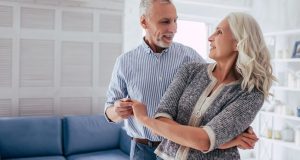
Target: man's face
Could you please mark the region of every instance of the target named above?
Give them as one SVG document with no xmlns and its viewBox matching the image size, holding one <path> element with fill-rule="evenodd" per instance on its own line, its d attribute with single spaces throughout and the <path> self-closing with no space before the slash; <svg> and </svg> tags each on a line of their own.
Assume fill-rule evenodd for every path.
<svg viewBox="0 0 300 160">
<path fill-rule="evenodd" d="M 173 4 L 154 2 L 155 3 L 151 6 L 147 15 L 141 17 L 141 24 L 144 29 L 145 29 L 146 33 L 145 39 L 148 44 L 153 51 L 158 53 L 162 51 L 163 49 L 168 47 L 172 44 L 174 36 L 177 31 L 177 15 L 175 7 Z"/>
</svg>

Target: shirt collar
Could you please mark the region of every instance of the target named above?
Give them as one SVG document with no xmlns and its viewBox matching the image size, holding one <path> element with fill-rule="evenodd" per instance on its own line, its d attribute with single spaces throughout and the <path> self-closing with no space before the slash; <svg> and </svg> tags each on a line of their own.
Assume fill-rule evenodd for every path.
<svg viewBox="0 0 300 160">
<path fill-rule="evenodd" d="M 143 39 L 142 42 L 142 47 L 145 49 L 146 53 L 151 54 L 155 53 L 153 51 L 148 45 L 145 41 L 144 37 Z M 171 48 L 174 42 L 173 42 L 170 47 L 167 48 L 162 51 L 162 54 L 166 53 L 170 50 L 168 49 Z"/>
</svg>

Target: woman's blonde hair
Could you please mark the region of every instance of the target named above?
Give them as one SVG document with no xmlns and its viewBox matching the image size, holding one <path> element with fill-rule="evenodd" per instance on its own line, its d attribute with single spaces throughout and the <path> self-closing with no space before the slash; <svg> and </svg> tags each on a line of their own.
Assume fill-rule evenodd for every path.
<svg viewBox="0 0 300 160">
<path fill-rule="evenodd" d="M 266 98 L 270 95 L 269 90 L 271 87 L 273 81 L 277 79 L 272 75 L 272 68 L 270 60 L 270 54 L 266 46 L 262 32 L 258 24 L 255 19 L 251 16 L 245 13 L 238 12 L 234 12 L 229 14 L 226 18 L 228 22 L 234 37 L 237 41 L 238 58 L 236 64 L 236 70 L 242 75 L 243 79 L 241 85 L 242 89 L 248 89 L 249 92 L 255 87 L 263 93 L 265 98 Z"/>
</svg>

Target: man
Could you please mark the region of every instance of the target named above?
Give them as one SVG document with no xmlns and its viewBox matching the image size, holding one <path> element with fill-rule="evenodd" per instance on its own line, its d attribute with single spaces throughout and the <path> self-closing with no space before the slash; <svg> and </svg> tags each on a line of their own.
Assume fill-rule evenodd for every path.
<svg viewBox="0 0 300 160">
<path fill-rule="evenodd" d="M 139 124 L 133 117 L 133 113 L 132 109 L 129 105 L 130 98 L 138 100 L 145 104 L 147 108 L 149 116 L 153 116 L 161 98 L 172 80 L 177 70 L 182 64 L 194 61 L 201 62 L 205 62 L 201 56 L 196 51 L 191 48 L 178 43 L 173 42 L 173 38 L 177 30 L 177 17 L 176 8 L 170 0 L 141 0 L 140 7 L 140 23 L 146 33 L 142 44 L 136 48 L 118 57 L 112 73 L 112 77 L 107 94 L 107 100 L 105 106 L 105 114 L 108 120 L 115 122 L 125 120 L 125 125 L 128 135 L 133 138 L 131 148 L 130 158 L 136 160 L 146 159 L 149 160 L 155 160 L 156 158 L 154 151 L 162 139 L 158 136 L 154 134 L 148 129 Z"/>
</svg>

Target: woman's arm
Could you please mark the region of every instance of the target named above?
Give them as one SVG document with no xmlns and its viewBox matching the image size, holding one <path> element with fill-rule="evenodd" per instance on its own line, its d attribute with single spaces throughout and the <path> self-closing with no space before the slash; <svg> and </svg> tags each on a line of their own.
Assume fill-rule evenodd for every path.
<svg viewBox="0 0 300 160">
<path fill-rule="evenodd" d="M 147 113 L 145 105 L 137 101 L 133 100 L 133 111 L 135 116 L 139 122 L 143 123 L 143 125 L 150 129 L 155 133 L 159 135 L 176 143 L 202 151 L 207 151 L 210 145 L 209 138 L 207 134 L 202 128 L 198 128 L 189 126 L 182 125 L 172 120 L 165 118 L 161 119 L 157 119 L 149 118 L 147 115 Z"/>
<path fill-rule="evenodd" d="M 253 149 L 255 145 L 255 144 L 258 140 L 258 139 L 254 132 L 252 133 L 247 132 L 249 131 L 244 131 L 244 132 L 240 134 L 233 139 L 226 143 L 219 145 L 218 149 L 225 149 L 237 146 L 238 148 L 243 149 Z"/>
<path fill-rule="evenodd" d="M 255 144 L 258 140 L 258 139 L 252 128 L 253 127 L 249 127 L 248 129 L 236 137 L 232 140 L 226 143 L 219 146 L 218 148 L 221 149 L 225 149 L 229 148 L 236 147 L 236 146 L 241 149 L 253 149 L 255 145 Z M 173 120 L 172 120 L 168 118 L 163 117 L 159 117 L 155 119 L 171 124 L 179 125 L 178 123 Z M 155 133 L 154 130 L 153 132 Z M 197 134 L 196 132 L 195 134 Z"/>
<path fill-rule="evenodd" d="M 206 132 L 201 128 L 189 126 L 182 125 L 170 119 L 164 117 L 160 117 L 156 119 L 150 118 L 148 117 L 145 105 L 134 100 L 133 107 L 134 114 L 139 121 L 144 124 L 147 128 L 151 129 L 154 133 L 159 135 L 176 143 L 189 147 L 199 150 L 203 152 L 207 151 L 210 146 L 210 140 Z M 244 132 L 236 137 L 232 140 L 226 143 L 219 146 L 219 149 L 225 149 L 233 147 L 238 146 L 243 149 L 247 149 L 252 148 L 257 140 L 255 133 L 250 133 Z"/>
<path fill-rule="evenodd" d="M 263 104 L 264 100 L 263 94 L 259 90 L 255 90 L 250 92 L 245 92 L 241 95 L 233 102 L 229 104 L 217 115 L 209 122 L 203 127 L 209 134 L 211 145 L 209 150 L 213 150 L 215 148 L 219 148 L 223 144 L 233 139 L 238 135 L 244 132 L 250 125 Z"/>
</svg>

